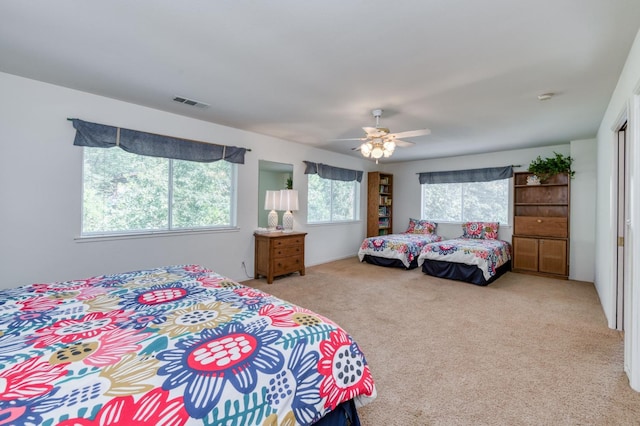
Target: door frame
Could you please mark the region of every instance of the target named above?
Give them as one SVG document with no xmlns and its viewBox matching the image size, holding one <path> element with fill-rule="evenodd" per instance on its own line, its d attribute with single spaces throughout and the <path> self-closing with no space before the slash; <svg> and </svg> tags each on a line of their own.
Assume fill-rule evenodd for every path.
<svg viewBox="0 0 640 426">
<path fill-rule="evenodd" d="M 630 260 L 627 255 L 628 251 L 626 248 L 627 242 L 627 230 L 629 222 L 629 195 L 628 191 L 630 187 L 629 178 L 629 144 L 627 139 L 628 119 L 627 114 L 624 114 L 622 123 L 618 127 L 616 131 L 616 168 L 613 174 L 616 178 L 616 182 L 614 194 L 616 207 L 616 262 L 615 266 L 616 270 L 615 293 L 616 304 L 615 315 L 615 328 L 621 331 L 625 330 L 625 319 L 624 315 L 625 307 L 625 300 L 629 287 L 629 264 Z M 622 244 L 620 244 L 620 238 L 622 238 Z"/>
</svg>

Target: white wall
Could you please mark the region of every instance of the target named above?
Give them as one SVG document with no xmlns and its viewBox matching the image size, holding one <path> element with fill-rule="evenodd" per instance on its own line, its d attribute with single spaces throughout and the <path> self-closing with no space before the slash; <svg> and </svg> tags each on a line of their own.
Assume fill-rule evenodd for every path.
<svg viewBox="0 0 640 426">
<path fill-rule="evenodd" d="M 571 141 L 571 156 L 574 161 L 571 168 L 575 171 L 575 178 L 571 181 L 570 226 L 571 247 L 570 252 L 571 278 L 576 280 L 594 282 L 595 278 L 595 259 L 596 223 L 595 219 L 596 201 L 595 189 L 596 185 L 597 144 L 595 139 Z"/>
<path fill-rule="evenodd" d="M 245 261 L 249 275 L 253 273 L 253 232 L 258 222 L 258 159 L 294 164 L 293 187 L 299 190 L 301 210 L 295 213 L 295 230 L 307 231 L 306 264 L 312 265 L 355 255 L 365 233 L 365 222 L 326 226 L 306 226 L 306 181 L 303 160 L 310 160 L 347 168 L 369 171 L 375 167 L 374 163 L 355 157 L 338 154 L 127 103 L 7 74 L 0 73 L 0 175 L 0 220 L 3 230 L 0 236 L 0 269 L 3 273 L 2 288 L 37 282 L 76 279 L 101 274 L 183 263 L 198 263 L 237 280 L 248 279 L 240 264 Z M 216 143 L 241 146 L 253 149 L 245 156 L 245 165 L 238 165 L 238 229 L 233 231 L 85 242 L 78 242 L 81 219 L 81 148 L 72 145 L 75 132 L 68 117 L 139 130 Z M 366 212 L 366 195 L 362 198 L 361 211 Z"/>
<path fill-rule="evenodd" d="M 615 283 L 616 261 L 616 214 L 613 171 L 614 169 L 617 126 L 623 118 L 628 118 L 627 142 L 630 146 L 628 171 L 630 180 L 629 197 L 630 207 L 625 245 L 625 249 L 631 260 L 624 272 L 629 278 L 630 285 L 625 293 L 625 370 L 629 376 L 631 387 L 640 391 L 640 277 L 637 271 L 637 258 L 640 253 L 640 240 L 637 229 L 640 219 L 640 186 L 639 182 L 640 162 L 640 100 L 640 31 L 637 35 L 598 131 L 597 140 L 597 201 L 596 218 L 599 228 L 596 237 L 596 257 L 595 284 L 610 327 L 616 327 L 616 292 Z"/>
<path fill-rule="evenodd" d="M 394 232 L 401 232 L 405 230 L 410 217 L 419 218 L 421 211 L 421 193 L 417 173 L 424 172 L 467 169 L 513 165 L 520 165 L 513 171 L 526 171 L 530 162 L 539 155 L 543 158 L 553 156 L 555 152 L 576 157 L 573 167 L 576 171 L 575 179 L 571 182 L 572 190 L 571 222 L 582 223 L 588 230 L 576 236 L 577 240 L 573 241 L 573 233 L 570 243 L 570 278 L 593 282 L 593 256 L 594 236 L 588 232 L 593 228 L 593 220 L 586 216 L 576 217 L 579 212 L 595 210 L 595 195 L 592 189 L 577 197 L 573 197 L 575 185 L 580 190 L 593 182 L 593 165 L 595 161 L 594 141 L 577 141 L 571 143 L 531 149 L 525 149 L 475 155 L 442 158 L 385 165 L 385 171 L 394 174 Z M 462 232 L 459 224 L 439 224 L 437 232 L 445 238 L 459 237 Z M 512 232 L 512 223 L 507 225 L 501 224 L 498 237 L 511 242 Z"/>
</svg>

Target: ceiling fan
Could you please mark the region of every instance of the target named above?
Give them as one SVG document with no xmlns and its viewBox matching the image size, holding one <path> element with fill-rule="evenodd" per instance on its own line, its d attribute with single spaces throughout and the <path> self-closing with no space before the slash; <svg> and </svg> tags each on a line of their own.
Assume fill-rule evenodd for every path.
<svg viewBox="0 0 640 426">
<path fill-rule="evenodd" d="M 352 150 L 360 150 L 363 156 L 375 158 L 377 164 L 380 157 L 390 157 L 393 153 L 396 147 L 406 147 L 414 145 L 414 142 L 402 140 L 402 138 L 406 138 L 427 135 L 432 132 L 428 129 L 422 129 L 395 133 L 391 133 L 388 128 L 380 126 L 379 120 L 383 112 L 383 109 L 373 109 L 372 114 L 376 120 L 376 127 L 362 127 L 365 132 L 365 137 L 359 138 L 337 139 L 340 140 L 359 140 L 364 142 Z"/>
</svg>

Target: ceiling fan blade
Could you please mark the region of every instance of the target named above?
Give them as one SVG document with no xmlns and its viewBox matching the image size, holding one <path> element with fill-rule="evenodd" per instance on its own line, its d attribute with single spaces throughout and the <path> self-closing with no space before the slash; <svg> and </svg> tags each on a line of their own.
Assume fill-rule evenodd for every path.
<svg viewBox="0 0 640 426">
<path fill-rule="evenodd" d="M 415 145 L 415 143 L 413 142 L 401 140 L 395 139 L 394 141 L 397 146 L 400 147 L 407 147 Z"/>
<path fill-rule="evenodd" d="M 383 137 L 389 134 L 389 132 L 390 132 L 388 128 L 378 127 L 363 127 L 363 129 L 368 137 L 371 138 L 378 138 Z"/>
<path fill-rule="evenodd" d="M 343 139 L 331 139 L 331 141 L 343 141 L 360 140 L 365 140 L 368 138 L 345 138 Z"/>
<path fill-rule="evenodd" d="M 407 138 L 421 136 L 427 135 L 431 133 L 431 129 L 420 129 L 418 130 L 408 131 L 396 133 L 389 136 L 393 136 L 397 138 Z"/>
</svg>

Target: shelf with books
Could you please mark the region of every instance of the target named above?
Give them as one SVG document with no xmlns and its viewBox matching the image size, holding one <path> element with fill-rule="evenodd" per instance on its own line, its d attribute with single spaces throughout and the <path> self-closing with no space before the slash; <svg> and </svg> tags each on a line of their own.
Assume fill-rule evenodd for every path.
<svg viewBox="0 0 640 426">
<path fill-rule="evenodd" d="M 368 172 L 368 179 L 367 219 L 367 237 L 390 234 L 392 231 L 392 217 L 393 175 L 379 172 Z"/>
</svg>

